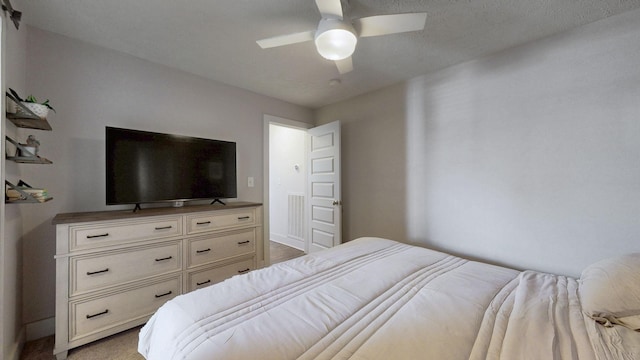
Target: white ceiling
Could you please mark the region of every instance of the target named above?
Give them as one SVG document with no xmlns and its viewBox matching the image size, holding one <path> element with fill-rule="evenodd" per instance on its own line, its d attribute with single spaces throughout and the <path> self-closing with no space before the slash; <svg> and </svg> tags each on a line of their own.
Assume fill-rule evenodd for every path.
<svg viewBox="0 0 640 360">
<path fill-rule="evenodd" d="M 343 0 L 343 6 L 353 18 L 375 15 L 410 12 L 428 12 L 425 31 L 360 39 L 353 60 L 355 71 L 340 76 L 333 62 L 320 58 L 311 42 L 263 50 L 254 41 L 267 37 L 315 29 L 321 17 L 313 0 L 52 0 L 42 1 L 22 0 L 14 6 L 23 12 L 23 23 L 91 43 L 116 50 L 228 84 L 304 106 L 316 108 L 390 85 L 423 74 L 486 55 L 626 11 L 640 7 L 640 0 L 394 0 Z M 329 85 L 329 79 L 341 79 L 341 85 Z"/>
</svg>

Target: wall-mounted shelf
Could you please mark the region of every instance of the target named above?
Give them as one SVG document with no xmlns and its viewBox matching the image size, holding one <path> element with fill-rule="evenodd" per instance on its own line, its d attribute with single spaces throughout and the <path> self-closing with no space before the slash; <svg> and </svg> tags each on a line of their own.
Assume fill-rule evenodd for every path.
<svg viewBox="0 0 640 360">
<path fill-rule="evenodd" d="M 14 140 L 7 136 L 5 136 L 5 139 L 14 145 L 16 148 L 15 156 L 10 156 L 6 153 L 6 159 L 11 160 L 18 163 L 37 164 L 52 164 L 52 161 L 47 159 L 31 153 L 24 145 L 20 144 Z"/>
<path fill-rule="evenodd" d="M 32 187 L 20 180 L 18 187 L 5 179 L 5 185 L 7 186 L 5 198 L 6 203 L 41 203 L 48 202 L 54 198 L 48 196 L 45 190 L 38 189 L 34 189 L 33 188 L 34 192 L 29 192 Z M 8 195 L 17 193 L 18 197 Z M 38 194 L 44 194 L 44 197 L 38 196 Z"/>
<path fill-rule="evenodd" d="M 22 128 L 26 128 L 51 131 L 52 128 L 46 119 L 36 118 L 26 118 L 22 115 L 7 113 L 6 116 L 12 123 L 18 127 Z"/>
<path fill-rule="evenodd" d="M 42 203 L 52 200 L 45 189 L 37 189 L 32 187 L 20 179 L 17 186 L 5 180 L 5 203 Z M 41 118 L 19 101 L 19 97 L 14 95 L 6 91 L 6 96 L 15 103 L 19 110 L 14 113 L 7 113 L 6 117 L 18 127 L 41 130 L 52 130 L 52 129 L 46 118 Z M 11 156 L 5 152 L 6 159 L 14 161 L 18 163 L 35 164 L 52 164 L 51 161 L 36 154 L 37 148 L 31 147 L 21 144 L 6 135 L 4 140 L 8 141 L 16 147 L 15 156 Z"/>
<path fill-rule="evenodd" d="M 6 92 L 6 96 L 10 99 L 21 109 L 20 113 L 7 113 L 6 115 L 8 119 L 18 127 L 42 130 L 47 130 L 51 132 L 52 128 L 46 119 L 41 118 L 34 113 L 28 108 L 23 105 L 18 99 L 8 92 Z"/>
<path fill-rule="evenodd" d="M 37 156 L 33 157 L 13 157 L 7 156 L 6 158 L 13 161 L 18 163 L 31 164 L 52 164 L 52 161 L 48 160 L 48 159 Z"/>
</svg>

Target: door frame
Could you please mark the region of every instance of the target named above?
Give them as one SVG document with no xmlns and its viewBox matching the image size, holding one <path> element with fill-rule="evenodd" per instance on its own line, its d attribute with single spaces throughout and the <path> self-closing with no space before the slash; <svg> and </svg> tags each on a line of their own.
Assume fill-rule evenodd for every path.
<svg viewBox="0 0 640 360">
<path fill-rule="evenodd" d="M 311 124 L 284 118 L 267 114 L 263 114 L 263 119 L 263 240 L 264 250 L 263 248 L 264 264 L 265 267 L 270 265 L 270 233 L 269 194 L 270 190 L 269 173 L 270 168 L 269 159 L 270 155 L 269 152 L 270 146 L 269 142 L 270 136 L 270 131 L 269 126 L 272 124 L 306 131 L 315 125 Z"/>
</svg>

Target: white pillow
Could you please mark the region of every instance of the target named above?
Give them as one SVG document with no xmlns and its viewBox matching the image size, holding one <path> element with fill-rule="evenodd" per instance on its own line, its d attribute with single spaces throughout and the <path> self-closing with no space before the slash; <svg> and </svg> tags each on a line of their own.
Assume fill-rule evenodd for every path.
<svg viewBox="0 0 640 360">
<path fill-rule="evenodd" d="M 580 280 L 580 294 L 583 310 L 590 317 L 606 326 L 621 325 L 640 332 L 640 253 L 632 253 L 626 255 L 607 259 L 594 263 L 583 270 Z"/>
</svg>

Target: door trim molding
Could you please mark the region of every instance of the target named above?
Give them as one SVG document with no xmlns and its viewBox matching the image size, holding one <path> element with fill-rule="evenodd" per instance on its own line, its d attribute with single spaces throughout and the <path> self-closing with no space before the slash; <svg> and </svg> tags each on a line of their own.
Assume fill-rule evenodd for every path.
<svg viewBox="0 0 640 360">
<path fill-rule="evenodd" d="M 313 124 L 292 120 L 267 114 L 263 114 L 263 222 L 264 266 L 270 266 L 270 251 L 269 247 L 270 241 L 270 227 L 269 204 L 269 192 L 270 188 L 269 177 L 269 152 L 270 146 L 269 142 L 270 136 L 269 125 L 273 124 L 275 125 L 289 127 L 303 130 L 307 130 L 313 127 Z"/>
</svg>

